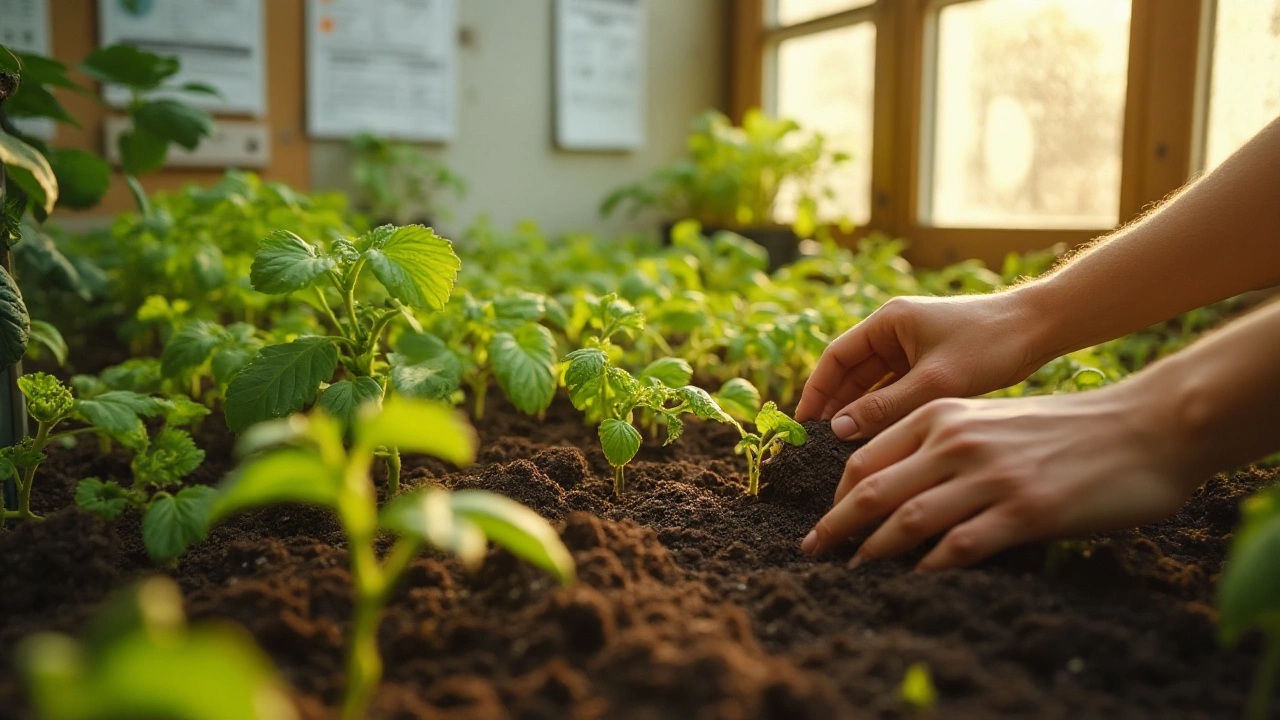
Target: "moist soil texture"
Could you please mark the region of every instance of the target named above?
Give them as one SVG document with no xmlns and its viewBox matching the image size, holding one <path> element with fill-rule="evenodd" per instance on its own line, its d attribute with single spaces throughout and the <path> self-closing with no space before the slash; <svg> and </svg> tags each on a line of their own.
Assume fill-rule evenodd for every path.
<svg viewBox="0 0 1280 720">
<path fill-rule="evenodd" d="M 787 447 L 765 464 L 760 498 L 747 498 L 745 462 L 732 453 L 737 431 L 722 425 L 691 423 L 680 443 L 666 448 L 649 441 L 627 471 L 626 495 L 613 497 L 612 473 L 590 429 L 563 399 L 542 419 L 525 417 L 495 398 L 477 427 L 482 440 L 478 463 L 462 471 L 428 457 L 405 457 L 404 484 L 491 489 L 526 503 L 554 522 L 578 563 L 579 582 L 568 588 L 497 549 L 474 575 L 446 556 L 425 554 L 413 563 L 390 604 L 379 635 L 387 672 L 369 716 L 376 718 L 973 718 L 1230 718 L 1241 715 L 1260 645 L 1255 636 L 1229 651 L 1216 642 L 1213 596 L 1242 498 L 1275 479 L 1275 472 L 1251 469 L 1212 478 L 1176 516 L 1137 531 L 1015 548 L 973 568 L 926 575 L 911 571 L 925 548 L 901 559 L 847 567 L 855 541 L 817 559 L 801 554 L 798 543 L 829 505 L 851 445 L 835 439 L 823 423 L 811 423 L 806 447 Z M 180 583 L 192 621 L 231 620 L 247 627 L 281 670 L 305 719 L 335 718 L 343 687 L 343 647 L 351 616 L 350 580 L 342 532 L 326 511 L 286 505 L 240 515 L 218 527 L 173 568 L 156 568 L 143 552 L 136 513 L 111 523 L 72 508 L 75 482 L 84 477 L 128 477 L 128 458 L 119 450 L 103 457 L 92 440 L 74 447 L 54 449 L 38 478 L 32 507 L 48 520 L 0 530 L 0 717 L 30 717 L 12 652 L 22 636 L 45 629 L 77 633 L 107 593 L 151 573 L 166 573 Z M 190 480 L 215 485 L 231 467 L 232 438 L 215 415 L 197 436 L 209 458 Z M 927 663 L 939 695 L 933 711 L 912 712 L 897 692 L 908 665 Z"/>
</svg>

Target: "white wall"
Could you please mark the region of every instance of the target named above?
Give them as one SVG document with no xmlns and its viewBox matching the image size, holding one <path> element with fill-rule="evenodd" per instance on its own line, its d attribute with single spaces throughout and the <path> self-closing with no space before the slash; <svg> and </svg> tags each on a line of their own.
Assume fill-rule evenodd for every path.
<svg viewBox="0 0 1280 720">
<path fill-rule="evenodd" d="M 600 199 L 614 187 L 646 176 L 650 171 L 682 155 L 691 119 L 705 108 L 725 106 L 727 91 L 726 53 L 727 27 L 725 0 L 649 0 L 647 142 L 638 152 L 610 154 L 561 152 L 553 144 L 552 45 L 553 0 L 458 0 L 464 42 L 460 48 L 459 131 L 446 145 L 428 146 L 469 182 L 469 193 L 460 204 L 454 203 L 453 221 L 441 224 L 447 233 L 466 226 L 479 215 L 488 214 L 496 228 L 508 228 L 521 219 L 532 219 L 548 231 L 654 229 L 654 217 L 600 219 L 597 210 Z M 349 154 L 342 142 L 314 143 L 311 172 L 313 189 L 349 189 Z"/>
</svg>

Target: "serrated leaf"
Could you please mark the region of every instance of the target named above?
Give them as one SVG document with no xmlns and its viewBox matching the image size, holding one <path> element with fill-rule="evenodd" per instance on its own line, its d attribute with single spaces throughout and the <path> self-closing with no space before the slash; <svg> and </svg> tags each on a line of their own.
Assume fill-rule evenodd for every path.
<svg viewBox="0 0 1280 720">
<path fill-rule="evenodd" d="M 75 501 L 78 506 L 85 510 L 99 515 L 108 520 L 116 519 L 129 504 L 128 494 L 126 490 L 114 481 L 104 482 L 97 478 L 87 478 L 78 482 L 75 494 Z"/>
<path fill-rule="evenodd" d="M 47 159 L 37 150 L 17 137 L 0 130 L 0 164 L 23 169 L 31 174 L 40 191 L 40 201 L 45 213 L 51 213 L 59 197 L 59 190 L 56 177 Z"/>
<path fill-rule="evenodd" d="M 398 228 L 384 226 L 374 230 L 357 240 L 356 247 L 368 261 L 373 273 L 393 297 L 411 307 L 440 311 L 451 295 L 461 263 L 448 240 L 438 237 L 433 230 L 422 226 L 413 225 Z"/>
<path fill-rule="evenodd" d="M 670 388 L 678 388 L 686 385 L 692 380 L 693 370 L 688 362 L 680 358 L 669 358 L 660 358 L 652 362 L 641 371 L 638 377 L 641 380 L 653 378 Z"/>
<path fill-rule="evenodd" d="M 608 363 L 608 356 L 603 350 L 596 348 L 583 348 L 567 354 L 561 362 L 568 363 L 564 377 L 565 385 L 571 390 L 593 380 L 598 382 L 603 375 Z"/>
<path fill-rule="evenodd" d="M 330 338 L 316 336 L 306 336 L 285 344 L 269 346 L 259 351 L 252 361 L 236 374 L 226 392 L 225 413 L 228 426 L 233 432 L 240 432 L 257 422 L 285 416 L 300 411 L 315 399 L 321 384 L 332 378 L 338 363 L 337 351 Z"/>
<path fill-rule="evenodd" d="M 126 390 L 112 390 L 90 398 L 83 398 L 75 400 L 74 413 L 78 418 L 104 431 L 122 445 L 128 448 L 138 450 L 146 444 L 147 437 L 142 418 L 155 416 L 164 410 L 164 404 L 156 398 Z"/>
<path fill-rule="evenodd" d="M 331 416 L 340 421 L 344 427 L 351 427 L 357 415 L 358 410 L 367 403 L 372 404 L 380 403 L 383 392 L 381 385 L 372 378 L 362 376 L 332 384 L 321 393 L 316 404 Z"/>
<path fill-rule="evenodd" d="M 387 447 L 396 448 L 403 452 L 424 453 L 462 467 L 470 464 L 474 459 L 478 441 L 474 430 L 464 417 L 451 407 L 437 402 L 392 396 L 379 411 L 366 408 L 356 422 L 356 443 L 366 448 Z"/>
<path fill-rule="evenodd" d="M 528 414 L 534 414 L 547 408 L 552 402 L 555 392 L 555 376 L 556 342 L 550 331 L 541 325 L 530 323 L 517 328 L 514 332 L 501 332 L 494 335 L 489 345 L 489 356 L 494 376 L 510 401 L 518 409 Z"/>
<path fill-rule="evenodd" d="M 450 504 L 454 514 L 469 521 L 479 527 L 487 538 L 517 556 L 549 572 L 566 585 L 574 581 L 575 566 L 571 555 L 552 526 L 536 512 L 507 497 L 482 490 L 462 490 L 451 493 Z"/>
<path fill-rule="evenodd" d="M 774 402 L 770 401 L 765 404 L 758 414 L 755 420 L 757 431 L 762 437 L 772 432 L 781 437 L 787 442 L 796 446 L 803 445 L 807 440 L 807 433 L 804 427 L 779 410 Z"/>
<path fill-rule="evenodd" d="M 290 502 L 310 504 L 335 509 L 341 486 L 341 467 L 328 467 L 316 453 L 289 448 L 274 452 L 241 467 L 218 488 L 218 496 L 210 509 L 210 524 L 215 523 L 234 513 L 253 507 Z"/>
<path fill-rule="evenodd" d="M 676 395 L 688 404 L 688 410 L 698 417 L 705 420 L 711 420 L 737 426 L 737 422 L 723 410 L 715 400 L 703 389 L 691 385 L 687 385 L 676 390 Z"/>
<path fill-rule="evenodd" d="M 740 378 L 734 378 L 725 382 L 713 397 L 720 406 L 733 417 L 741 421 L 751 420 L 759 412 L 761 405 L 761 397 L 755 386 L 748 381 Z"/>
<path fill-rule="evenodd" d="M 664 441 L 664 446 L 670 445 L 677 440 L 683 434 L 684 426 L 683 420 L 676 415 L 662 414 L 661 417 L 665 423 L 667 428 L 667 435 Z"/>
<path fill-rule="evenodd" d="M 458 388 L 461 381 L 462 372 L 461 365 L 456 355 L 447 350 L 443 353 L 409 365 L 408 358 L 395 353 L 389 358 L 392 364 L 390 375 L 394 389 L 404 397 L 443 401 L 449 398 Z"/>
<path fill-rule="evenodd" d="M 28 312 L 21 294 L 12 277 L 4 268 L 0 267 L 0 367 L 9 367 L 24 356 L 29 339 L 30 323 Z"/>
<path fill-rule="evenodd" d="M 159 137 L 175 143 L 189 150 L 194 150 L 203 138 L 212 135 L 214 127 L 212 117 L 206 112 L 174 99 L 157 99 L 144 102 L 132 111 L 135 125 Z"/>
<path fill-rule="evenodd" d="M 51 353 L 59 366 L 66 365 L 68 350 L 65 340 L 59 330 L 51 324 L 43 321 L 31 320 L 28 342 L 30 345 L 36 343 L 45 348 Z"/>
<path fill-rule="evenodd" d="M 165 378 L 175 378 L 186 372 L 198 368 L 208 361 L 214 350 L 223 340 L 223 329 L 215 323 L 202 320 L 188 321 L 172 335 L 166 343 L 161 356 L 161 372 Z"/>
<path fill-rule="evenodd" d="M 606 418 L 599 427 L 598 433 L 602 448 L 610 465 L 616 468 L 624 466 L 631 461 L 638 452 L 642 441 L 639 431 L 627 422 L 613 418 Z"/>
<path fill-rule="evenodd" d="M 332 257 L 318 255 L 316 248 L 294 233 L 284 230 L 276 230 L 262 240 L 251 266 L 250 281 L 255 290 L 269 294 L 284 294 L 308 288 L 336 266 L 336 260 Z"/>
<path fill-rule="evenodd" d="M 205 486 L 194 486 L 183 490 L 175 495 L 163 493 L 154 498 L 143 517 L 142 530 L 144 545 L 150 558 L 156 561 L 174 559 L 185 553 L 188 545 L 204 538 L 210 509 L 216 495 L 215 489 Z"/>
<path fill-rule="evenodd" d="M 165 422 L 170 426 L 179 427 L 191 425 L 208 416 L 211 412 L 209 408 L 184 396 L 179 395 L 170 397 L 166 401 L 167 405 L 164 411 Z"/>
<path fill-rule="evenodd" d="M 178 483 L 183 478 L 201 465 L 205 457 L 205 452 L 196 446 L 192 437 L 185 431 L 170 427 L 165 427 L 147 445 L 144 449 L 136 454 L 131 462 L 131 466 L 136 483 L 164 487 Z"/>
</svg>

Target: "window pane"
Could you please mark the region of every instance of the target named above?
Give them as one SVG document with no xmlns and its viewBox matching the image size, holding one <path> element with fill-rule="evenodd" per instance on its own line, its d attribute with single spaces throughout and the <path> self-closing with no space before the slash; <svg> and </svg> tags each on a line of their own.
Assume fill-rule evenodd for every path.
<svg viewBox="0 0 1280 720">
<path fill-rule="evenodd" d="M 1205 142 L 1205 171 L 1214 168 L 1273 119 L 1280 115 L 1280 0 L 1217 0 L 1209 91 L 1208 121 Z"/>
<path fill-rule="evenodd" d="M 783 41 L 778 48 L 776 71 L 776 115 L 798 121 L 803 129 L 821 133 L 826 136 L 830 150 L 849 153 L 853 160 L 838 167 L 828 179 L 836 197 L 819 202 L 819 218 L 830 219 L 844 216 L 861 225 L 870 218 L 870 198 L 875 43 L 875 26 L 867 22 Z M 795 188 L 784 188 L 778 199 L 779 221 L 788 222 L 794 219 Z"/>
<path fill-rule="evenodd" d="M 783 26 L 790 25 L 852 9 L 872 4 L 875 0 L 776 0 L 776 15 L 775 24 Z"/>
<path fill-rule="evenodd" d="M 926 183 L 921 220 L 938 226 L 1061 228 L 1103 228 L 1115 225 L 1118 220 L 1130 9 L 1129 0 L 982 0 L 943 7 L 937 18 L 936 91 L 932 132 L 933 168 L 923 170 Z"/>
</svg>

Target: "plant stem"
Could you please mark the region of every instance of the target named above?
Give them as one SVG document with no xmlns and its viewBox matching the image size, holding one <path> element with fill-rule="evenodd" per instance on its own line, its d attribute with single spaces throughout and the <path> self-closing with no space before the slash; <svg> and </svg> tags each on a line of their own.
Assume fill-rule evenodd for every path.
<svg viewBox="0 0 1280 720">
<path fill-rule="evenodd" d="M 362 538 L 359 547 L 355 542 L 356 538 L 351 537 L 352 567 L 357 587 L 354 612 L 347 659 L 347 685 L 342 717 L 346 720 L 362 720 L 381 678 L 382 663 L 377 643 L 377 630 L 383 611 L 383 579 L 371 546 L 371 537 Z"/>
<path fill-rule="evenodd" d="M 615 496 L 619 497 L 623 494 L 625 486 L 624 469 L 625 466 L 618 466 L 613 469 L 615 470 L 614 477 L 615 482 L 614 483 Z"/>
<path fill-rule="evenodd" d="M 317 284 L 314 288 L 322 309 L 337 332 L 344 333 L 344 329 L 329 304 L 322 288 Z"/>
<path fill-rule="evenodd" d="M 19 519 L 30 520 L 43 519 L 30 512 L 30 499 L 35 473 L 38 467 L 38 463 L 24 469 L 19 482 L 19 506 L 16 514 Z M 53 424 L 41 421 L 38 425 L 37 433 L 34 439 L 34 446 L 37 451 L 42 450 L 48 443 L 49 432 Z"/>
<path fill-rule="evenodd" d="M 1247 717 L 1251 720 L 1266 720 L 1269 716 L 1270 701 L 1275 680 L 1280 671 L 1280 639 L 1268 634 L 1263 655 L 1258 664 L 1247 707 Z"/>
<path fill-rule="evenodd" d="M 478 381 L 472 384 L 472 388 L 474 397 L 474 419 L 479 420 L 483 418 L 485 412 L 487 395 L 488 381 L 487 374 Z"/>
<path fill-rule="evenodd" d="M 388 482 L 387 489 L 389 497 L 399 493 L 400 489 L 401 461 L 401 457 L 397 447 L 388 447 L 387 465 L 388 469 Z"/>
</svg>

